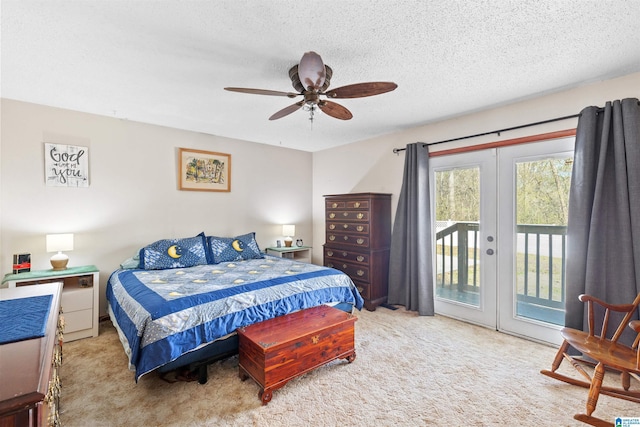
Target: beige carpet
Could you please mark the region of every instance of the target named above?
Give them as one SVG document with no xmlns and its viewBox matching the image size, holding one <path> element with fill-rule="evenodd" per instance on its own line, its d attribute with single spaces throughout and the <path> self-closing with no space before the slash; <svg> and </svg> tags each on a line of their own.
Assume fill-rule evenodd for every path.
<svg viewBox="0 0 640 427">
<path fill-rule="evenodd" d="M 259 387 L 250 380 L 243 382 L 238 378 L 237 356 L 209 366 L 209 380 L 204 386 L 194 382 L 167 383 L 154 374 L 147 375 L 136 385 L 133 373 L 128 371 L 126 357 L 111 322 L 101 322 L 100 336 L 65 344 L 61 377 L 63 382 L 61 422 L 63 426 L 421 426 L 571 426 L 585 425 L 573 420 L 573 414 L 583 411 L 588 390 L 560 382 L 539 374 L 540 369 L 549 368 L 556 349 L 443 317 L 420 317 L 401 308 L 395 311 L 379 307 L 375 312 L 357 312 L 356 333 L 356 360 L 350 364 L 345 361 L 336 361 L 290 382 L 284 388 L 274 391 L 272 402 L 262 407 L 258 396 Z M 640 405 L 601 395 L 595 415 L 611 421 L 617 416 L 640 416 Z M 573 373 L 573 368 L 564 368 L 563 372 Z"/>
</svg>

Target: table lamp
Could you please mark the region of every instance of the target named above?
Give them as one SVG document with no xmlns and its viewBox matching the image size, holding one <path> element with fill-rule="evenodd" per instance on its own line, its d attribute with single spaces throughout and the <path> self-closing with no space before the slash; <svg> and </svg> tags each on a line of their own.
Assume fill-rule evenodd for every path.
<svg viewBox="0 0 640 427">
<path fill-rule="evenodd" d="M 58 252 L 49 259 L 54 271 L 66 270 L 69 257 L 65 254 L 61 251 L 71 251 L 74 247 L 74 235 L 69 233 L 65 234 L 52 234 L 46 235 L 46 252 Z"/>
<path fill-rule="evenodd" d="M 283 235 L 286 236 L 284 240 L 285 246 L 286 247 L 291 247 L 293 241 L 292 236 L 296 235 L 295 234 L 295 225 L 283 225 Z"/>
</svg>

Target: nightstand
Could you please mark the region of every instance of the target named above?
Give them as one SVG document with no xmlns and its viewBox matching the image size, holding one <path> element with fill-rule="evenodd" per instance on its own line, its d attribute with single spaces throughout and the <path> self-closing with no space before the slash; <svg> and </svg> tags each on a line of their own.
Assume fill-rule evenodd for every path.
<svg viewBox="0 0 640 427">
<path fill-rule="evenodd" d="M 99 271 L 96 266 L 90 265 L 88 266 L 72 267 L 59 271 L 49 270 L 33 271 L 15 274 L 7 274 L 2 281 L 3 287 L 13 288 L 55 282 L 63 282 L 61 302 L 62 311 L 65 322 L 64 336 L 66 342 L 88 337 L 98 336 L 99 304 Z"/>
<path fill-rule="evenodd" d="M 291 247 L 272 247 L 266 248 L 266 254 L 278 257 L 285 258 L 293 260 L 307 263 L 311 263 L 311 247 L 305 246 L 293 246 Z"/>
</svg>

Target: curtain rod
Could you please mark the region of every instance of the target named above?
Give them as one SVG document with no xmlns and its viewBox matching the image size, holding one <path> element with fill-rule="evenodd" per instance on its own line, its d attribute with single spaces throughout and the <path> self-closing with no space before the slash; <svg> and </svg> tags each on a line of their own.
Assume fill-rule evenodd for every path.
<svg viewBox="0 0 640 427">
<path fill-rule="evenodd" d="M 473 138 L 492 134 L 497 133 L 499 137 L 501 132 L 509 131 L 524 128 L 548 123 L 558 121 L 579 117 L 581 114 L 575 114 L 573 115 L 565 116 L 538 122 L 531 123 L 517 126 L 493 131 L 476 134 L 430 143 L 423 143 L 423 147 L 428 146 L 461 140 Z M 392 152 L 396 154 L 407 149 L 405 148 L 394 148 Z M 604 106 L 597 109 L 597 114 L 605 110 Z M 638 101 L 638 105 L 640 106 L 640 101 Z"/>
<path fill-rule="evenodd" d="M 572 115 L 550 119 L 538 122 L 530 123 L 526 124 L 498 130 L 471 135 L 450 139 L 436 142 L 428 143 L 423 143 L 423 147 L 428 146 L 450 142 L 478 137 L 493 134 L 498 134 L 498 137 L 502 131 L 503 132 L 524 128 L 548 123 L 558 121 L 579 117 L 581 115 L 579 114 Z M 405 148 L 394 148 L 392 152 L 396 154 L 407 149 Z"/>
</svg>

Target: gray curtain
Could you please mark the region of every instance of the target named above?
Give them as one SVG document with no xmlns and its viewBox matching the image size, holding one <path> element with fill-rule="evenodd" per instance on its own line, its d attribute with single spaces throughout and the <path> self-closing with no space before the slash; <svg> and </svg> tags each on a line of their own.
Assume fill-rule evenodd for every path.
<svg viewBox="0 0 640 427">
<path fill-rule="evenodd" d="M 434 301 L 432 275 L 432 248 L 431 217 L 429 195 L 429 181 L 428 150 L 423 142 L 406 145 L 404 174 L 392 234 L 390 257 L 388 303 L 404 305 L 407 310 L 417 311 L 419 315 L 434 315 Z"/>
<path fill-rule="evenodd" d="M 569 205 L 566 277 L 566 311 L 565 326 L 581 330 L 586 329 L 585 308 L 577 297 L 583 293 L 592 295 L 614 304 L 630 303 L 640 291 L 640 107 L 636 98 L 619 101 L 608 102 L 604 108 L 588 107 L 581 112 L 576 133 L 575 151 Z"/>
</svg>

